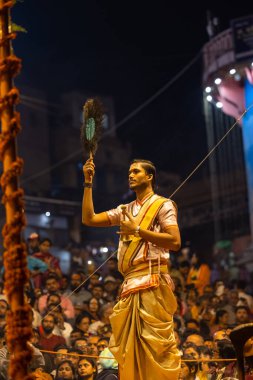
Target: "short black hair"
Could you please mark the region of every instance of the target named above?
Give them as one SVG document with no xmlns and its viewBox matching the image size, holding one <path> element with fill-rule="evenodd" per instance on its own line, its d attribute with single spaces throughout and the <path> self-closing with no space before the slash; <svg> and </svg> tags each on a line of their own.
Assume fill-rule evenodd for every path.
<svg viewBox="0 0 253 380">
<path fill-rule="evenodd" d="M 151 184 L 154 191 L 155 190 L 156 184 L 156 169 L 155 165 L 151 161 L 143 159 L 135 159 L 131 161 L 130 164 L 131 165 L 135 163 L 140 163 L 144 170 L 145 170 L 147 174 L 152 174 L 152 180 Z"/>
</svg>

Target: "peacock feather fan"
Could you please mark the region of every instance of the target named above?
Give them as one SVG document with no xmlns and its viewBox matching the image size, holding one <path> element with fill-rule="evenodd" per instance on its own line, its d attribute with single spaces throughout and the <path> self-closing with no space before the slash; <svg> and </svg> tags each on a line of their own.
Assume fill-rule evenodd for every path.
<svg viewBox="0 0 253 380">
<path fill-rule="evenodd" d="M 98 99 L 88 99 L 85 103 L 83 107 L 83 119 L 84 121 L 81 127 L 81 140 L 84 150 L 88 154 L 93 157 L 95 154 L 97 149 L 98 141 L 101 135 L 102 129 L 102 124 L 104 111 L 102 103 Z"/>
</svg>

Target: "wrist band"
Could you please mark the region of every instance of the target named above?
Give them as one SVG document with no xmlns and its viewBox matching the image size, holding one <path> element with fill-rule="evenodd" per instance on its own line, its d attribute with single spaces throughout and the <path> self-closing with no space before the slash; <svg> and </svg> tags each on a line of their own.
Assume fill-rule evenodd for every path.
<svg viewBox="0 0 253 380">
<path fill-rule="evenodd" d="M 137 226 L 136 230 L 134 231 L 134 235 L 135 237 L 139 237 L 140 235 L 139 236 L 140 226 Z"/>
<path fill-rule="evenodd" d="M 89 182 L 85 182 L 84 185 L 84 187 L 88 188 L 92 188 L 93 184 Z"/>
</svg>

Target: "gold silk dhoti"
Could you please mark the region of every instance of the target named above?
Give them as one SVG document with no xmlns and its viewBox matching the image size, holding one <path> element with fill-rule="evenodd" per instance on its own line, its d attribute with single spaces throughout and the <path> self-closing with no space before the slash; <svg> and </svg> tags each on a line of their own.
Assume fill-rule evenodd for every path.
<svg viewBox="0 0 253 380">
<path fill-rule="evenodd" d="M 150 288 L 133 293 L 126 298 L 121 299 L 114 307 L 114 312 L 110 318 L 113 332 L 109 347 L 119 364 L 120 380 L 177 380 L 180 369 L 180 355 L 176 345 L 173 327 L 173 315 L 177 307 L 177 303 L 172 290 L 163 276 L 161 275 L 159 287 L 154 288 Z"/>
</svg>

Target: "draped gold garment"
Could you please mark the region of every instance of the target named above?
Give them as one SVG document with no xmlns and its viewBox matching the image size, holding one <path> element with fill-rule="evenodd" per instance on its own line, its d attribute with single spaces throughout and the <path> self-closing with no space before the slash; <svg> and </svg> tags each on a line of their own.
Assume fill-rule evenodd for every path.
<svg viewBox="0 0 253 380">
<path fill-rule="evenodd" d="M 177 380 L 180 369 L 180 355 L 176 345 L 173 327 L 173 315 L 176 310 L 177 305 L 175 297 L 171 288 L 161 274 L 160 284 L 158 287 L 146 289 L 131 294 L 126 298 L 121 299 L 114 307 L 114 312 L 110 318 L 113 332 L 110 342 L 110 349 L 119 364 L 120 380 Z"/>
</svg>

